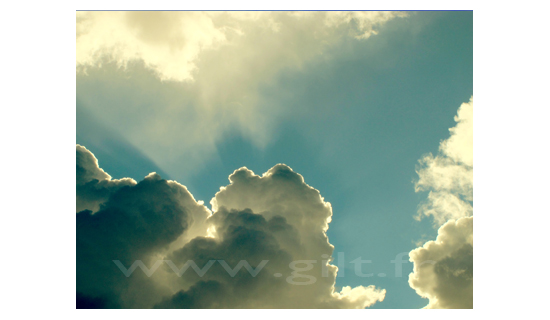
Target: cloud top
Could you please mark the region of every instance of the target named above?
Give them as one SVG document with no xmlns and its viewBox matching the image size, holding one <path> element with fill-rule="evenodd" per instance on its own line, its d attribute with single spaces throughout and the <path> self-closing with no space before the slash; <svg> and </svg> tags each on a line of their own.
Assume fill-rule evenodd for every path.
<svg viewBox="0 0 550 320">
<path fill-rule="evenodd" d="M 332 214 L 330 203 L 325 202 L 319 191 L 306 184 L 303 177 L 284 164 L 278 164 L 260 176 L 243 167 L 229 176 L 230 184 L 221 188 L 212 200 L 212 211 L 196 201 L 186 187 L 174 181 L 163 180 L 157 173 L 151 173 L 138 183 L 130 179 L 112 180 L 110 176 L 99 168 L 97 160 L 89 150 L 77 145 L 77 199 L 89 199 L 91 193 L 101 191 L 101 197 L 94 198 L 93 208 L 77 212 L 77 307 L 124 308 L 364 308 L 384 299 L 386 291 L 372 286 L 345 287 L 337 292 L 334 286 L 338 268 L 330 263 L 334 247 L 329 242 L 326 234 Z"/>
<path fill-rule="evenodd" d="M 416 185 L 416 191 L 429 191 L 428 200 L 419 207 L 418 216 L 433 216 L 435 226 L 443 225 L 438 229 L 438 235 L 435 241 L 428 241 L 421 247 L 415 249 L 410 252 L 410 261 L 414 263 L 414 268 L 409 277 L 409 285 L 421 296 L 430 300 L 425 308 L 444 309 L 473 309 L 473 141 L 473 96 L 469 102 L 461 105 L 455 118 L 457 125 L 450 129 L 450 137 L 440 143 L 439 152 L 435 157 L 430 154 L 420 159 L 419 179 Z"/>
<path fill-rule="evenodd" d="M 438 231 L 438 235 L 436 241 L 429 241 L 422 246 L 410 252 L 410 259 L 414 264 L 414 269 L 409 278 L 409 285 L 421 296 L 430 300 L 426 308 L 443 309 L 473 309 L 473 217 L 465 217 L 457 220 L 451 220 L 444 224 Z"/>
<path fill-rule="evenodd" d="M 77 144 L 76 147 L 76 212 L 87 210 L 94 212 L 99 211 L 99 206 L 107 200 L 111 194 L 122 187 L 135 185 L 136 181 L 130 178 L 118 179 L 113 180 L 110 175 L 103 171 L 98 165 L 98 161 L 92 153 L 84 147 Z"/>
<path fill-rule="evenodd" d="M 428 200 L 418 208 L 418 217 L 427 216 L 432 216 L 436 224 L 441 225 L 449 219 L 456 219 L 467 216 L 471 216 L 473 212 L 473 96 L 470 101 L 461 105 L 455 118 L 457 125 L 450 129 L 450 137 L 440 143 L 439 152 L 436 156 L 429 154 L 423 157 L 419 162 L 419 167 L 417 171 L 419 178 L 415 186 L 417 192 L 424 191 L 429 191 Z"/>
</svg>

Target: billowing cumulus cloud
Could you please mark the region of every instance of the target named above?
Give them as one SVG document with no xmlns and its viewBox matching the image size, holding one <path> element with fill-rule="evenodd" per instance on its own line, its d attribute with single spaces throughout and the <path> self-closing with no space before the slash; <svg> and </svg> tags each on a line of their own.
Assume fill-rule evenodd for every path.
<svg viewBox="0 0 550 320">
<path fill-rule="evenodd" d="M 112 193 L 124 186 L 131 186 L 136 184 L 135 180 L 128 178 L 111 180 L 111 176 L 98 167 L 98 162 L 94 155 L 83 146 L 76 145 L 76 212 L 87 210 L 94 212 L 98 210 L 101 203 L 105 202 Z"/>
<path fill-rule="evenodd" d="M 107 125 L 117 129 L 121 134 L 162 168 L 174 175 L 186 177 L 189 173 L 180 169 L 184 167 L 200 168 L 206 160 L 216 158 L 216 144 L 228 133 L 242 135 L 259 148 L 267 146 L 279 121 L 294 112 L 284 105 L 273 105 L 274 101 L 263 96 L 261 91 L 275 84 L 281 74 L 298 73 L 310 64 L 334 59 L 328 52 L 348 38 L 364 41 L 393 19 L 406 15 L 400 12 L 78 12 L 76 18 L 77 98 Z M 182 141 L 181 136 L 189 137 Z M 284 95 L 293 93 L 280 92 Z"/>
<path fill-rule="evenodd" d="M 450 129 L 450 137 L 440 143 L 438 156 L 428 155 L 420 160 L 419 179 L 415 186 L 417 191 L 430 190 L 427 201 L 419 207 L 419 216 L 433 216 L 435 225 L 440 226 L 436 241 L 428 241 L 421 247 L 410 252 L 410 261 L 414 263 L 414 269 L 409 278 L 409 285 L 421 296 L 430 300 L 426 308 L 460 308 L 469 309 L 473 308 L 473 149 L 473 96 L 469 102 L 461 105 L 455 118 L 457 125 Z"/>
<path fill-rule="evenodd" d="M 410 252 L 410 256 L 415 268 L 409 277 L 409 284 L 421 296 L 430 300 L 426 308 L 465 309 L 473 309 L 473 217 L 465 217 L 457 220 L 450 220 L 439 229 L 437 239 L 426 243 L 421 247 Z"/>
<path fill-rule="evenodd" d="M 111 189 L 107 199 L 98 204 L 97 212 L 86 210 L 77 213 L 77 306 L 113 308 L 364 308 L 384 299 L 385 291 L 372 286 L 344 287 L 339 293 L 334 286 L 338 268 L 330 264 L 333 248 L 326 235 L 332 212 L 330 204 L 324 201 L 319 192 L 305 183 L 303 177 L 280 163 L 259 177 L 246 168 L 237 169 L 229 178 L 231 183 L 219 191 L 212 200 L 213 213 L 201 203 L 197 203 L 185 187 L 173 181 L 167 181 L 153 173 L 138 182 Z M 86 160 L 77 162 L 77 181 L 96 181 L 96 185 L 112 179 L 99 168 L 96 158 L 84 147 L 76 146 Z"/>
<path fill-rule="evenodd" d="M 419 207 L 419 216 L 432 216 L 436 224 L 441 225 L 449 219 L 456 219 L 467 216 L 471 216 L 473 211 L 473 96 L 469 102 L 461 105 L 455 118 L 457 125 L 450 129 L 450 137 L 440 143 L 439 152 L 436 156 L 429 154 L 420 160 L 420 167 L 417 171 L 419 178 L 416 184 L 416 191 L 429 191 L 428 200 Z"/>
<path fill-rule="evenodd" d="M 84 306 L 91 301 L 101 307 L 138 307 L 144 304 L 156 302 L 157 295 L 168 291 L 158 282 L 152 281 L 143 274 L 137 273 L 131 278 L 126 278 L 113 261 L 119 261 L 125 266 L 129 266 L 137 260 L 147 264 L 155 260 L 173 245 L 188 241 L 187 237 L 192 237 L 206 232 L 205 220 L 211 214 L 206 208 L 196 202 L 186 188 L 176 182 L 163 180 L 154 172 L 138 183 L 130 179 L 114 180 L 99 167 L 97 161 L 91 152 L 77 145 L 77 199 L 89 199 L 93 196 L 100 195 L 94 198 L 95 202 L 82 200 L 82 206 L 90 205 L 97 209 L 96 213 L 89 209 L 78 212 L 76 217 L 77 235 L 77 302 Z"/>
</svg>

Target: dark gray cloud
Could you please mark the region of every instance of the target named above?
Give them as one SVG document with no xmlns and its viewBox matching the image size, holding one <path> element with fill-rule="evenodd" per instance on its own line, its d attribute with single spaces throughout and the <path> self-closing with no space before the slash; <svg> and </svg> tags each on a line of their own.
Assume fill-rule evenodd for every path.
<svg viewBox="0 0 550 320">
<path fill-rule="evenodd" d="M 211 222 L 216 226 L 217 238 L 197 237 L 180 249 L 174 252 L 169 258 L 178 268 L 188 261 L 194 261 L 199 267 L 204 268 L 211 261 L 215 261 L 202 277 L 190 270 L 182 274 L 182 278 L 177 280 L 185 287 L 192 283 L 190 289 L 181 291 L 157 306 L 163 308 L 182 308 L 192 305 L 198 308 L 251 308 L 284 307 L 279 300 L 282 296 L 290 299 L 294 288 L 284 280 L 288 275 L 288 266 L 293 260 L 293 256 L 282 248 L 277 238 L 293 232 L 292 227 L 285 222 L 284 218 L 273 218 L 268 221 L 261 215 L 256 214 L 249 210 L 239 211 L 222 208 L 212 217 Z M 247 270 L 244 266 L 236 271 L 236 267 L 242 260 L 252 269 Z M 297 247 L 301 246 L 295 230 L 293 244 Z M 306 307 L 298 300 L 293 300 L 295 306 Z M 274 273 L 282 273 L 283 277 L 273 277 Z M 212 295 L 216 295 L 217 299 L 212 299 Z M 259 271 L 254 277 L 255 270 Z M 217 261 L 222 260 L 224 264 Z"/>
<path fill-rule="evenodd" d="M 92 153 L 84 147 L 77 144 L 76 147 L 76 212 L 87 210 L 94 212 L 99 210 L 99 205 L 107 200 L 112 193 L 124 186 L 131 186 L 137 184 L 134 180 L 129 178 L 114 180 L 98 166 L 98 161 Z"/>
<path fill-rule="evenodd" d="M 77 291 L 82 301 L 93 301 L 97 305 L 129 307 L 139 307 L 147 303 L 153 304 L 158 299 L 155 295 L 162 294 L 162 287 L 142 273 L 137 272 L 130 278 L 126 277 L 112 261 L 117 260 L 128 267 L 137 260 L 141 260 L 147 266 L 156 260 L 156 255 L 168 250 L 169 245 L 180 239 L 190 230 L 199 229 L 210 213 L 204 207 L 197 204 L 186 188 L 174 182 L 161 179 L 159 175 L 152 173 L 138 183 L 116 183 L 122 180 L 113 182 L 107 174 L 97 167 L 97 162 L 90 152 L 77 145 L 77 199 L 84 193 L 88 200 L 90 192 L 95 195 L 99 193 L 103 196 L 97 212 L 86 210 L 79 212 L 76 217 L 77 242 Z"/>
<path fill-rule="evenodd" d="M 334 289 L 337 267 L 330 264 L 333 248 L 325 234 L 332 215 L 330 203 L 325 202 L 319 192 L 305 183 L 303 177 L 285 165 L 277 165 L 261 176 L 245 168 L 237 169 L 229 178 L 231 183 L 220 190 L 212 200 L 213 214 L 201 203 L 197 203 L 185 187 L 173 181 L 166 181 L 153 172 L 138 183 L 126 179 L 126 184 L 113 180 L 99 168 L 96 158 L 83 147 L 77 145 L 77 197 L 96 193 L 90 192 L 104 186 L 102 196 L 96 198 L 97 211 L 86 210 L 77 213 L 77 306 L 91 308 L 364 308 L 384 299 L 385 291 L 372 286 L 344 287 L 339 293 Z M 79 187 L 91 184 L 95 189 Z"/>
</svg>

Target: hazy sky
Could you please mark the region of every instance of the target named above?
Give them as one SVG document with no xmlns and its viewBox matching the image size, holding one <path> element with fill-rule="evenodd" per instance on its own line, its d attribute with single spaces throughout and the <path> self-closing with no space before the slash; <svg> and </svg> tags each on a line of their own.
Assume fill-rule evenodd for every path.
<svg viewBox="0 0 550 320">
<path fill-rule="evenodd" d="M 86 148 L 77 150 L 77 178 L 79 158 L 87 159 L 81 172 L 93 172 L 96 180 L 117 184 L 104 190 L 116 190 L 124 185 L 133 190 L 143 182 L 157 181 L 156 176 L 143 180 L 151 171 L 185 186 L 195 199 L 205 201 L 197 212 L 215 211 L 214 216 L 247 216 L 229 210 L 249 208 L 254 212 L 272 212 L 278 206 L 239 200 L 247 183 L 235 179 L 230 188 L 219 191 L 230 183 L 228 176 L 243 166 L 260 176 L 271 169 L 273 174 L 259 180 L 272 188 L 254 197 L 270 199 L 277 190 L 288 190 L 267 180 L 278 175 L 301 175 L 306 184 L 319 191 L 323 203 L 330 203 L 333 215 L 326 235 L 334 247 L 333 264 L 340 268 L 334 284 L 338 293 L 346 286 L 363 289 L 370 298 L 358 306 L 380 308 L 464 307 L 471 307 L 471 276 L 465 286 L 446 278 L 449 287 L 429 286 L 427 271 L 415 268 L 415 282 L 408 283 L 413 266 L 408 253 L 430 240 L 439 240 L 410 255 L 416 265 L 422 255 L 438 262 L 431 272 L 442 278 L 442 271 L 461 265 L 462 274 L 471 273 L 471 221 L 472 207 L 471 111 L 473 91 L 473 19 L 471 11 L 448 12 L 249 12 L 245 13 L 201 12 L 77 12 L 76 87 L 76 143 Z M 100 212 L 81 219 L 91 221 L 121 206 L 119 191 L 105 191 L 106 196 L 83 197 L 90 191 L 82 186 L 92 180 L 87 176 L 77 188 L 77 208 L 82 208 Z M 313 235 L 306 226 L 295 226 L 288 210 L 287 223 L 297 230 L 307 248 L 319 255 L 331 251 L 307 242 Z M 303 300 L 305 307 L 358 307 L 341 299 L 322 306 Z M 121 300 L 128 306 L 158 304 L 152 297 Z M 374 274 L 368 278 L 356 275 L 354 259 L 373 260 L 363 266 L 363 272 Z M 77 227 L 77 245 L 87 237 L 93 238 L 94 228 Z M 397 275 L 394 261 L 401 253 L 405 261 L 401 275 Z M 226 203 L 228 212 L 211 207 L 210 200 L 216 196 L 217 203 Z M 86 149 L 99 160 L 99 165 L 113 180 L 98 171 Z M 288 203 L 304 208 L 315 205 L 298 198 Z M 163 301 L 161 306 L 177 305 L 177 298 Z M 269 214 L 264 214 L 266 226 L 276 220 Z M 295 182 L 296 190 L 306 190 L 300 182 Z M 181 229 L 170 229 L 176 239 Z M 294 173 L 275 165 L 286 164 Z M 77 250 L 77 262 L 85 260 Z M 245 302 L 226 302 L 247 307 Z M 455 285 L 465 292 L 459 297 Z M 91 285 L 81 287 L 96 293 Z M 287 301 L 281 298 L 280 305 L 288 306 Z M 98 208 L 108 198 L 108 206 Z M 220 229 L 227 223 L 215 222 Z"/>
</svg>

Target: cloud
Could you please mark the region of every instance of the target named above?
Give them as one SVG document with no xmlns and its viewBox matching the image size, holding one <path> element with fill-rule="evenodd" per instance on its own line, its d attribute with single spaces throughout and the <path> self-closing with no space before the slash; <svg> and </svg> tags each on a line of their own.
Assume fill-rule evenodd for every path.
<svg viewBox="0 0 550 320">
<path fill-rule="evenodd" d="M 138 259 L 147 264 L 172 246 L 187 241 L 186 237 L 193 237 L 197 234 L 206 232 L 205 220 L 211 214 L 206 208 L 196 202 L 186 188 L 176 182 L 163 180 L 156 173 L 151 173 L 138 183 L 131 179 L 111 180 L 109 175 L 99 168 L 97 161 L 92 153 L 77 144 L 77 199 L 90 199 L 90 193 L 101 194 L 93 205 L 100 208 L 95 212 L 85 210 L 78 213 L 76 217 L 77 241 L 77 297 L 84 306 L 91 301 L 96 305 L 107 307 L 125 306 L 134 307 L 147 303 L 154 303 L 158 298 L 154 295 L 168 292 L 162 285 L 140 274 L 127 279 L 112 261 L 117 260 L 127 267 Z M 86 182 L 83 188 L 78 184 L 82 181 Z"/>
<path fill-rule="evenodd" d="M 407 14 L 403 12 L 385 11 L 337 11 L 335 12 L 326 12 L 325 23 L 328 26 L 335 26 L 346 25 L 353 23 L 356 29 L 353 32 L 356 39 L 368 39 L 371 35 L 375 35 L 378 33 L 376 27 L 396 17 L 403 17 Z"/>
<path fill-rule="evenodd" d="M 413 272 L 409 277 L 409 284 L 421 296 L 430 300 L 426 308 L 465 309 L 473 309 L 473 217 L 465 217 L 457 220 L 451 220 L 444 224 L 438 231 L 438 235 L 436 241 L 428 241 L 421 247 L 410 252 L 410 259 L 414 264 Z"/>
<path fill-rule="evenodd" d="M 169 176 L 160 168 L 119 134 L 103 125 L 87 110 L 81 104 L 77 98 L 76 105 L 76 121 L 77 133 L 76 140 L 77 144 L 84 145 L 93 150 L 94 154 L 102 159 L 102 165 L 109 168 L 109 174 L 113 176 L 124 176 L 139 177 L 144 176 L 153 171 L 166 178 Z"/>
<path fill-rule="evenodd" d="M 473 96 L 469 102 L 461 105 L 455 118 L 457 125 L 450 129 L 450 137 L 446 140 L 442 141 L 439 148 L 439 153 L 435 156 L 428 154 L 421 159 L 417 171 L 419 178 L 415 187 L 417 192 L 424 191 L 429 191 L 428 200 L 419 207 L 418 218 L 425 216 L 432 216 L 436 225 L 441 225 L 449 219 L 456 219 L 467 216 L 471 216 L 473 212 Z"/>
<path fill-rule="evenodd" d="M 194 64 L 200 51 L 214 48 L 226 42 L 226 36 L 224 31 L 215 27 L 211 18 L 201 12 L 188 12 L 184 13 L 176 12 L 141 11 L 125 12 L 90 12 L 80 11 L 76 17 L 77 29 L 76 33 L 77 43 L 76 60 L 77 66 L 88 66 L 100 63 L 103 56 L 108 56 L 122 66 L 133 60 L 142 60 L 146 66 L 152 69 L 164 80 L 173 80 L 180 81 L 192 79 L 192 71 L 196 68 Z"/>
<path fill-rule="evenodd" d="M 324 201 L 319 192 L 305 183 L 304 178 L 285 165 L 278 164 L 260 176 L 245 168 L 239 169 L 229 176 L 230 184 L 219 191 L 211 201 L 213 212 L 195 200 L 186 188 L 177 182 L 164 180 L 154 172 L 139 182 L 113 189 L 107 198 L 98 204 L 99 208 L 95 214 L 87 210 L 77 213 L 77 304 L 82 307 L 117 308 L 364 308 L 384 299 L 385 291 L 372 286 L 344 287 L 339 293 L 334 286 L 338 267 L 330 264 L 333 248 L 326 234 L 332 214 L 330 203 Z M 93 181 L 97 184 L 110 182 L 110 176 L 99 168 L 96 158 L 83 147 L 77 145 L 77 156 L 82 157 L 77 168 L 77 181 Z M 130 272 L 132 266 L 138 260 L 142 262 L 142 266 Z M 147 276 L 146 270 L 154 270 Z"/>
<path fill-rule="evenodd" d="M 215 158 L 217 142 L 230 133 L 241 135 L 261 149 L 268 144 L 279 121 L 293 112 L 288 106 L 278 105 L 262 96 L 262 90 L 275 84 L 280 75 L 299 72 L 313 63 L 334 59 L 328 52 L 349 37 L 363 40 L 374 34 L 390 20 L 407 15 L 400 12 L 77 12 L 76 48 L 77 96 L 84 105 L 107 125 L 115 129 L 161 167 L 171 174 L 186 176 L 190 173 L 180 168 L 199 168 L 208 159 Z"/>
<path fill-rule="evenodd" d="M 76 212 L 87 210 L 94 212 L 99 211 L 99 205 L 107 200 L 111 194 L 124 186 L 131 186 L 136 184 L 135 180 L 128 178 L 112 180 L 110 175 L 105 172 L 98 166 L 98 162 L 94 155 L 84 147 L 77 144 L 76 147 Z"/>
<path fill-rule="evenodd" d="M 415 249 L 410 252 L 410 261 L 414 263 L 414 268 L 409 277 L 409 285 L 421 296 L 429 299 L 429 304 L 424 308 L 465 309 L 473 309 L 473 144 L 473 95 L 468 102 L 461 105 L 455 118 L 457 125 L 450 129 L 450 137 L 440 143 L 439 152 L 435 157 L 430 154 L 420 160 L 420 167 L 417 171 L 419 179 L 416 185 L 416 191 L 430 191 L 426 202 L 419 207 L 417 219 L 423 216 L 433 216 L 435 225 L 440 226 L 436 241 L 428 241 L 421 247 Z"/>
<path fill-rule="evenodd" d="M 339 36 L 339 27 L 345 27 L 348 32 L 360 39 L 365 39 L 376 33 L 377 28 L 393 18 L 406 16 L 403 12 L 263 12 L 179 12 L 169 11 L 93 12 L 79 11 L 76 16 L 76 39 L 77 43 L 76 64 L 80 71 L 85 71 L 85 67 L 100 65 L 104 57 L 114 60 L 121 66 L 127 66 L 128 62 L 139 60 L 156 73 L 161 80 L 186 81 L 194 81 L 203 55 L 217 51 L 230 54 L 235 47 L 239 52 L 239 67 L 246 59 L 251 64 L 267 68 L 298 64 L 312 55 L 320 53 L 321 48 Z M 281 47 L 270 55 L 269 48 L 264 47 L 266 37 L 272 43 L 271 47 L 286 44 L 285 48 Z M 262 62 L 258 60 L 262 56 L 268 59 Z M 251 40 L 262 41 L 254 44 Z M 257 61 L 249 61 L 250 57 Z M 298 44 L 297 40 L 304 40 Z"/>
</svg>

